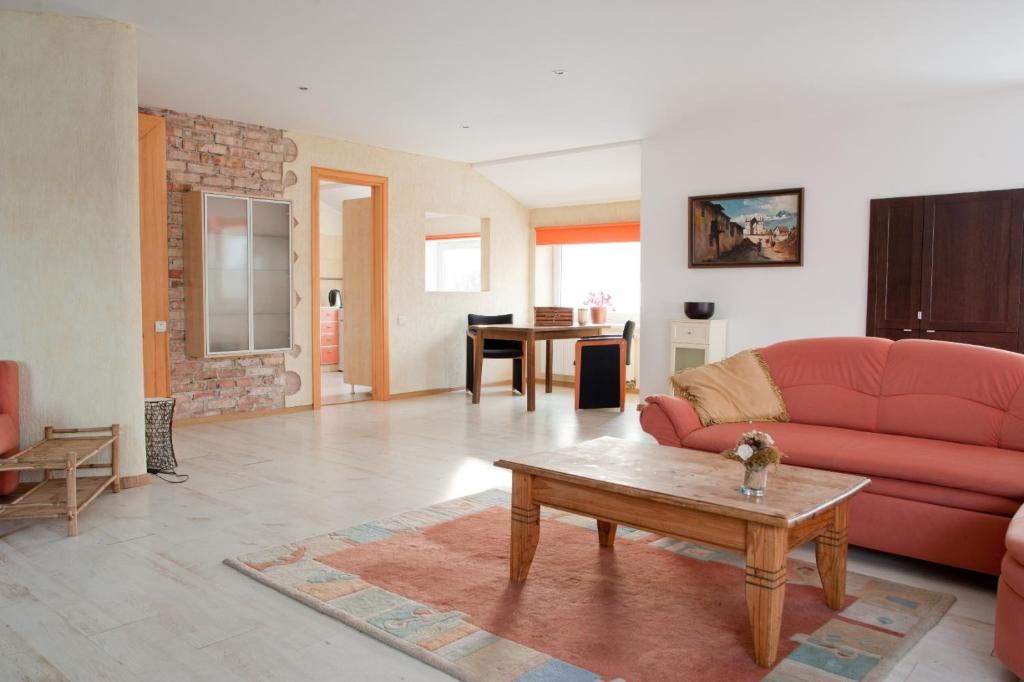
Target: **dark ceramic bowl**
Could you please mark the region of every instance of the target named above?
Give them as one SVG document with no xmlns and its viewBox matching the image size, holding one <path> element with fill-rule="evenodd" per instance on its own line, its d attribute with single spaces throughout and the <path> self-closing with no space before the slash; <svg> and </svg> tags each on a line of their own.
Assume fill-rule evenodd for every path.
<svg viewBox="0 0 1024 682">
<path fill-rule="evenodd" d="M 713 302 L 684 302 L 684 312 L 689 319 L 709 319 L 714 315 L 715 305 Z"/>
</svg>

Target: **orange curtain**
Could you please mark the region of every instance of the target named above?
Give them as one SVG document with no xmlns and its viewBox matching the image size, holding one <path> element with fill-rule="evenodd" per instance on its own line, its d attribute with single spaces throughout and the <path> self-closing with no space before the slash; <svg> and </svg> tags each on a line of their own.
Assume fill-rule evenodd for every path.
<svg viewBox="0 0 1024 682">
<path fill-rule="evenodd" d="M 630 222 L 569 226 L 536 227 L 536 245 L 552 245 L 621 242 L 635 242 L 640 241 L 640 222 Z"/>
</svg>

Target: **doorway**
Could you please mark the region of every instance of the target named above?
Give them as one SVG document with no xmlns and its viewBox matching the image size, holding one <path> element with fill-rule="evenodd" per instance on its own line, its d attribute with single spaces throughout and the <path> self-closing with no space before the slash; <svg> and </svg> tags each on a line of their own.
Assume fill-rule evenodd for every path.
<svg viewBox="0 0 1024 682">
<path fill-rule="evenodd" d="M 374 399 L 388 400 L 387 316 L 386 307 L 386 206 L 387 178 L 319 168 L 313 168 L 311 191 L 311 235 L 313 314 L 313 409 L 328 405 Z"/>
</svg>

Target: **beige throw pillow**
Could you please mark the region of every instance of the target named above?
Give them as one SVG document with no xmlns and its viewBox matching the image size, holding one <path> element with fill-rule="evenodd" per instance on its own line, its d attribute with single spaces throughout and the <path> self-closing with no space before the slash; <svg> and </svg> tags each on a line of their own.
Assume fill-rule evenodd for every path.
<svg viewBox="0 0 1024 682">
<path fill-rule="evenodd" d="M 723 361 L 682 371 L 671 377 L 675 394 L 691 402 L 703 426 L 724 423 L 755 421 L 772 421 L 789 422 L 789 416 L 779 390 L 772 379 L 764 362 L 756 351 L 743 351 Z"/>
</svg>

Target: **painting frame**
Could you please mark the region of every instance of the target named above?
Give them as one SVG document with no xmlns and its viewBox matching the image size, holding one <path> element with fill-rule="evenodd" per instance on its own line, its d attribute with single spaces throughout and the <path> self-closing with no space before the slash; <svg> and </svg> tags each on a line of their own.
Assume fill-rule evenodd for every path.
<svg viewBox="0 0 1024 682">
<path fill-rule="evenodd" d="M 739 192 L 708 194 L 688 197 L 687 205 L 688 221 L 688 268 L 750 267 L 798 267 L 803 265 L 804 208 L 804 187 Z M 755 260 L 738 258 L 718 260 L 719 256 L 713 260 L 699 257 L 697 253 L 698 229 L 704 229 L 704 225 L 695 224 L 696 209 L 708 208 L 707 204 L 711 204 L 721 201 L 750 200 L 764 200 L 795 196 L 796 207 L 794 225 L 788 229 L 787 240 L 794 231 L 796 235 L 795 244 L 787 248 L 790 252 L 795 251 L 795 255 L 776 260 L 766 259 Z M 771 238 L 774 242 L 774 234 L 756 235 L 760 238 Z M 732 222 L 732 226 L 740 228 L 745 235 L 745 229 Z M 723 212 L 726 218 L 730 217 Z"/>
</svg>

